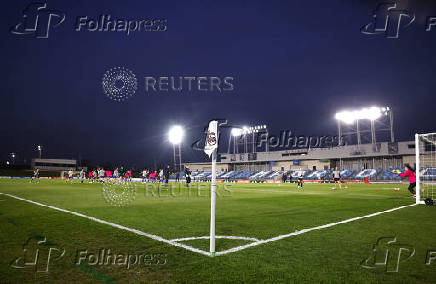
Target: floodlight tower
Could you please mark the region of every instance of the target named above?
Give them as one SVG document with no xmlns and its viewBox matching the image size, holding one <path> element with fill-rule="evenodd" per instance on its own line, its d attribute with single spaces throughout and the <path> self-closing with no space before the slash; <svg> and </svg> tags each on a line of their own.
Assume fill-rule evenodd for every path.
<svg viewBox="0 0 436 284">
<path fill-rule="evenodd" d="M 239 151 L 239 143 L 238 137 L 243 139 L 243 153 L 248 153 L 248 144 L 251 144 L 251 152 L 256 154 L 256 133 L 266 133 L 268 138 L 268 129 L 266 125 L 258 125 L 254 126 L 246 126 L 236 127 L 232 128 L 230 135 L 229 144 L 233 136 L 233 154 L 237 154 Z M 267 153 L 269 149 L 268 144 L 267 142 L 265 149 Z M 248 142 L 249 136 L 251 136 L 251 142 Z M 230 152 L 230 145 L 229 150 Z"/>
<path fill-rule="evenodd" d="M 234 154 L 238 153 L 238 149 L 236 140 L 237 138 L 238 137 L 242 135 L 242 129 L 240 128 L 232 128 L 231 132 L 231 136 L 233 139 L 233 154 Z M 230 145 L 230 140 L 229 143 Z"/>
<path fill-rule="evenodd" d="M 248 153 L 249 146 L 247 145 L 249 144 L 248 139 L 250 135 L 251 137 L 251 152 L 254 153 L 256 152 L 256 134 L 260 132 L 261 133 L 263 132 L 267 134 L 267 138 L 268 136 L 268 130 L 266 125 L 257 125 L 255 126 L 249 126 L 251 127 L 245 126 L 232 128 L 231 133 L 232 138 L 233 136 L 233 154 L 237 153 L 239 152 L 238 148 L 239 144 L 238 137 L 243 138 L 243 149 L 244 149 L 243 153 Z M 266 147 L 266 152 L 268 152 L 269 148 L 267 142 Z"/>
<path fill-rule="evenodd" d="M 173 154 L 174 168 L 176 171 L 177 167 L 177 161 L 176 157 L 178 157 L 179 167 L 178 166 L 179 174 L 182 170 L 181 155 L 181 143 L 184 135 L 184 131 L 182 127 L 178 125 L 171 127 L 169 131 L 168 136 L 170 142 L 173 146 Z M 176 151 L 176 147 L 177 149 L 179 151 Z"/>
<path fill-rule="evenodd" d="M 41 160 L 42 154 L 42 148 L 43 148 L 40 144 L 39 146 L 38 144 L 37 149 L 39 152 L 39 157 Z"/>
<path fill-rule="evenodd" d="M 335 117 L 338 125 L 338 135 L 340 145 L 344 144 L 341 138 L 345 135 L 356 135 L 358 145 L 362 144 L 362 137 L 366 138 L 366 140 L 370 140 L 373 145 L 377 142 L 376 132 L 385 131 L 389 131 L 390 135 L 390 142 L 395 142 L 393 127 L 393 111 L 388 107 L 370 107 L 358 110 L 350 111 L 344 111 L 336 113 Z M 362 129 L 362 123 L 365 121 L 369 121 L 369 127 Z M 349 132 L 344 132 L 343 128 L 347 128 Z M 370 139 L 367 137 L 369 132 L 370 134 Z M 390 122 L 386 123 L 387 118 Z M 378 129 L 376 126 L 378 124 Z"/>
<path fill-rule="evenodd" d="M 12 164 L 14 165 L 15 164 L 15 160 L 16 154 L 15 153 L 11 153 L 10 155 L 12 159 Z"/>
</svg>

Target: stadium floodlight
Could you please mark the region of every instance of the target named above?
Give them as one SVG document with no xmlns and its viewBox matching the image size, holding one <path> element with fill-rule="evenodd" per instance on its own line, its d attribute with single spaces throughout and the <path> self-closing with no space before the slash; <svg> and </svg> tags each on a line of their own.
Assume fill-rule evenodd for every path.
<svg viewBox="0 0 436 284">
<path fill-rule="evenodd" d="M 359 110 L 351 111 L 344 111 L 336 113 L 335 118 L 338 120 L 343 122 L 347 124 L 351 124 L 355 122 L 357 120 L 365 120 L 365 119 L 373 121 L 378 119 L 383 115 L 387 115 L 390 110 L 388 107 L 366 107 L 368 108 L 363 108 Z"/>
<path fill-rule="evenodd" d="M 356 134 L 357 140 L 357 144 L 360 145 L 362 133 L 365 135 L 365 133 L 371 133 L 371 141 L 373 144 L 377 142 L 376 135 L 376 128 L 378 128 L 378 131 L 390 131 L 391 142 L 394 142 L 393 121 L 393 114 L 392 110 L 388 107 L 381 107 L 374 106 L 370 107 L 367 107 L 357 110 L 342 111 L 335 114 L 335 117 L 338 123 L 338 132 L 339 142 L 342 143 L 342 123 L 348 125 L 345 130 L 349 131 L 345 135 Z M 361 120 L 370 120 L 370 131 L 366 130 L 362 130 L 362 126 L 365 128 L 367 124 L 360 124 Z M 385 117 L 389 118 L 389 122 L 386 121 Z M 376 125 L 375 121 L 378 121 L 377 125 Z M 352 126 L 354 123 L 355 127 Z"/>
<path fill-rule="evenodd" d="M 39 145 L 38 144 L 37 149 L 39 152 L 39 157 L 41 160 L 42 154 L 42 147 L 43 146 Z"/>
<path fill-rule="evenodd" d="M 180 147 L 184 134 L 184 130 L 180 125 L 176 125 L 172 127 L 171 127 L 168 134 L 169 141 L 173 144 L 173 149 L 174 169 L 178 168 L 177 167 L 176 157 L 177 155 L 178 156 L 179 164 L 179 168 L 178 166 L 179 174 L 182 170 L 181 153 L 181 145 Z M 177 145 L 178 152 L 176 156 L 176 145 Z"/>
<path fill-rule="evenodd" d="M 8 166 L 10 164 L 8 160 L 6 163 Z"/>
<path fill-rule="evenodd" d="M 240 128 L 232 128 L 231 133 L 231 135 L 235 137 L 243 135 L 242 134 L 243 130 Z"/>
<path fill-rule="evenodd" d="M 16 154 L 15 153 L 11 153 L 10 155 L 12 159 L 12 164 L 15 164 L 15 160 Z"/>
<path fill-rule="evenodd" d="M 184 131 L 182 127 L 178 125 L 176 125 L 171 128 L 169 132 L 169 140 L 172 144 L 176 145 L 181 143 L 184 135 Z"/>
</svg>

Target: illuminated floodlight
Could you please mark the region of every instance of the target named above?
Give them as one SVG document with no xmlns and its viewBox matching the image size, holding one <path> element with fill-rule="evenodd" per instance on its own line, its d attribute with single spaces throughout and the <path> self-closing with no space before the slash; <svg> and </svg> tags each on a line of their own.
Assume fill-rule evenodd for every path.
<svg viewBox="0 0 436 284">
<path fill-rule="evenodd" d="M 232 128 L 231 133 L 231 135 L 235 137 L 243 135 L 242 134 L 243 130 L 240 128 Z"/>
<path fill-rule="evenodd" d="M 348 124 L 352 124 L 355 120 L 355 118 L 353 112 L 345 111 L 337 113 L 336 112 L 335 118 L 338 120 Z"/>
<path fill-rule="evenodd" d="M 40 145 L 38 145 L 37 148 L 38 151 L 41 151 L 42 150 L 42 146 Z"/>
<path fill-rule="evenodd" d="M 360 110 L 350 111 L 344 111 L 336 113 L 335 118 L 347 124 L 351 124 L 355 122 L 357 120 L 362 120 L 367 119 L 373 121 L 378 119 L 383 115 L 387 115 L 387 113 L 391 110 L 387 107 L 382 107 L 384 108 L 376 107 L 368 107 Z"/>
<path fill-rule="evenodd" d="M 264 129 L 266 129 L 266 125 L 254 125 L 256 126 L 252 126 L 248 127 L 249 126 L 244 126 L 240 128 L 233 128 L 231 132 L 232 135 L 235 136 L 245 135 L 250 134 L 257 133 Z"/>
<path fill-rule="evenodd" d="M 8 160 L 6 163 L 8 166 L 10 164 Z"/>
<path fill-rule="evenodd" d="M 381 112 L 381 108 L 377 107 L 371 107 L 369 108 L 363 108 L 362 110 L 358 111 L 357 116 L 358 119 L 364 119 L 375 120 L 381 117 L 382 113 Z"/>
<path fill-rule="evenodd" d="M 176 125 L 171 128 L 169 132 L 169 140 L 172 144 L 176 145 L 181 143 L 184 135 L 184 131 L 182 127 L 178 125 Z"/>
</svg>

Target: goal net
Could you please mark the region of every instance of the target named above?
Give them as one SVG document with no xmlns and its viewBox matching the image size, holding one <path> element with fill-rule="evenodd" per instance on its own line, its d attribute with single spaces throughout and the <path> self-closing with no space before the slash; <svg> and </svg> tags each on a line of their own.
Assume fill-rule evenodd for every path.
<svg viewBox="0 0 436 284">
<path fill-rule="evenodd" d="M 416 202 L 423 204 L 425 200 L 429 198 L 435 201 L 436 195 L 436 133 L 432 133 L 428 134 L 416 134 L 415 140 L 416 158 L 416 179 L 417 184 L 416 189 Z"/>
</svg>

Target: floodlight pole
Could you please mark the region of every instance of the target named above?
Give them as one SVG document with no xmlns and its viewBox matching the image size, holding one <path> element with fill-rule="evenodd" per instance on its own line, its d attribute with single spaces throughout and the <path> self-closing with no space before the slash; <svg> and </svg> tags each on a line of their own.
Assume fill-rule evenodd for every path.
<svg viewBox="0 0 436 284">
<path fill-rule="evenodd" d="M 177 170 L 176 155 L 176 148 L 174 143 L 173 146 L 173 156 L 174 170 Z"/>
<path fill-rule="evenodd" d="M 237 150 L 236 143 L 236 136 L 233 136 L 233 154 L 236 154 L 236 148 Z"/>
<path fill-rule="evenodd" d="M 216 148 L 212 153 L 212 168 L 211 189 L 211 209 L 210 230 L 210 256 L 213 257 L 215 256 L 215 218 L 216 196 L 216 161 L 217 157 L 216 150 L 217 152 Z"/>
<path fill-rule="evenodd" d="M 267 128 L 266 131 L 266 138 L 267 136 L 266 147 L 265 148 L 266 152 L 269 152 L 269 133 Z"/>
<path fill-rule="evenodd" d="M 181 143 L 178 144 L 179 158 L 179 172 L 183 171 L 182 170 L 181 153 Z"/>
<path fill-rule="evenodd" d="M 231 150 L 230 152 L 232 137 L 233 136 L 230 132 L 228 144 L 228 154 L 230 154 Z"/>
<path fill-rule="evenodd" d="M 357 139 L 357 143 L 359 147 L 361 144 L 361 137 L 360 132 L 359 121 L 360 120 L 356 119 L 356 123 Z"/>
<path fill-rule="evenodd" d="M 372 144 L 375 144 L 376 142 L 375 125 L 375 124 L 374 120 L 371 120 L 371 140 Z"/>
<path fill-rule="evenodd" d="M 390 120 L 390 128 L 391 142 L 395 142 L 394 133 L 394 131 L 393 127 L 394 119 L 392 109 L 389 110 Z"/>
<path fill-rule="evenodd" d="M 342 136 L 341 123 L 339 119 L 337 120 L 338 130 L 338 140 L 340 147 L 342 144 Z"/>
</svg>

